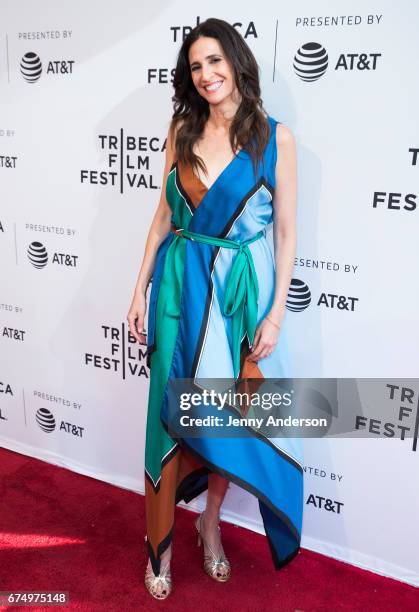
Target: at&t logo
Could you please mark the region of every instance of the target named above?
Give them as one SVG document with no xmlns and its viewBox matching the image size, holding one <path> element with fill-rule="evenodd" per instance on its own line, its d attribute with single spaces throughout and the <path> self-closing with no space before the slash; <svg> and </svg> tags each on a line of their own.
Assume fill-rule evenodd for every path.
<svg viewBox="0 0 419 612">
<path fill-rule="evenodd" d="M 55 430 L 56 425 L 56 421 L 53 415 L 48 409 L 44 408 L 39 408 L 36 413 L 36 421 L 39 426 L 44 432 L 49 433 Z"/>
<path fill-rule="evenodd" d="M 42 72 L 42 63 L 39 57 L 36 53 L 32 52 L 28 52 L 22 57 L 20 64 L 20 70 L 23 77 L 28 83 L 33 83 L 39 80 L 41 76 Z"/>
<path fill-rule="evenodd" d="M 42 243 L 35 241 L 29 245 L 27 253 L 29 261 L 35 268 L 40 269 L 46 267 L 48 260 L 48 253 L 46 248 Z M 78 256 L 70 254 L 54 252 L 51 263 L 68 267 L 77 267 Z"/>
<path fill-rule="evenodd" d="M 311 292 L 307 284 L 303 281 L 294 277 L 291 281 L 286 302 L 286 308 L 293 312 L 301 312 L 309 307 L 312 299 Z M 319 297 L 316 303 L 317 306 L 324 306 L 329 309 L 337 309 L 341 311 L 354 311 L 359 298 L 337 294 L 322 292 Z"/>
<path fill-rule="evenodd" d="M 12 169 L 16 168 L 16 166 L 17 156 L 4 155 L 0 155 L 0 168 L 12 168 Z"/>
<path fill-rule="evenodd" d="M 299 279 L 293 278 L 291 281 L 288 293 L 286 304 L 286 308 L 291 311 L 295 312 L 299 312 L 306 309 L 310 305 L 311 299 L 311 293 L 307 284 L 303 281 Z"/>
<path fill-rule="evenodd" d="M 329 64 L 329 56 L 325 48 L 320 43 L 314 42 L 309 42 L 302 45 L 297 51 L 294 57 L 293 65 L 296 75 L 302 80 L 308 82 L 312 82 L 317 80 L 325 74 Z M 362 52 L 358 53 L 341 53 L 334 65 L 334 70 L 356 71 L 365 71 L 376 70 L 378 62 L 378 58 L 381 57 L 381 53 L 369 53 Z"/>
<path fill-rule="evenodd" d="M 36 413 L 35 418 L 38 425 L 45 433 L 52 433 L 56 428 L 56 421 L 54 416 L 52 412 L 46 408 L 39 408 Z M 60 425 L 59 430 L 73 435 L 74 436 L 82 438 L 85 428 L 65 421 L 61 421 Z"/>
<path fill-rule="evenodd" d="M 294 69 L 297 75 L 304 81 L 310 82 L 319 79 L 326 72 L 328 65 L 328 55 L 326 49 L 320 44 L 315 42 L 311 42 L 303 45 L 299 48 L 294 58 Z"/>
<path fill-rule="evenodd" d="M 307 497 L 306 505 L 311 505 L 318 509 L 322 509 L 332 513 L 341 514 L 341 509 L 344 505 L 343 502 L 336 501 L 319 495 L 309 494 L 308 499 Z"/>
<path fill-rule="evenodd" d="M 29 83 L 34 83 L 38 81 L 42 74 L 43 67 L 42 62 L 37 53 L 32 51 L 25 53 L 20 62 L 20 72 L 25 81 Z M 50 60 L 47 62 L 46 75 L 65 75 L 73 73 L 73 66 L 75 62 L 74 60 Z"/>
</svg>

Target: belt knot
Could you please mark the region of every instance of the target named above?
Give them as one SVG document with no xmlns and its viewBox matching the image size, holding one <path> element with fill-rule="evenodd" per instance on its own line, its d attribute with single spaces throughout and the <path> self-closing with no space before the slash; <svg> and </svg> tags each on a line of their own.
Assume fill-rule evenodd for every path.
<svg viewBox="0 0 419 612">
<path fill-rule="evenodd" d="M 257 321 L 259 285 L 251 251 L 248 245 L 265 235 L 265 231 L 261 230 L 254 236 L 248 240 L 242 242 L 193 232 L 183 228 L 171 228 L 177 236 L 223 248 L 229 248 L 238 250 L 233 260 L 227 276 L 224 295 L 223 312 L 224 316 L 231 317 L 233 344 L 233 361 L 234 377 L 238 378 L 240 371 L 240 350 L 242 338 L 247 334 L 249 345 L 253 344 Z"/>
</svg>

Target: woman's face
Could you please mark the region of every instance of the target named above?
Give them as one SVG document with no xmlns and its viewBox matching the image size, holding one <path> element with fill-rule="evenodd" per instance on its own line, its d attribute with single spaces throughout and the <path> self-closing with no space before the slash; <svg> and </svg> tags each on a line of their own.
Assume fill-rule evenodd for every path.
<svg viewBox="0 0 419 612">
<path fill-rule="evenodd" d="M 236 90 L 236 86 L 233 72 L 230 64 L 226 57 L 218 40 L 210 37 L 201 37 L 191 45 L 189 52 L 189 61 L 192 79 L 195 86 L 199 94 L 209 102 L 207 103 L 216 105 L 230 97 Z"/>
</svg>

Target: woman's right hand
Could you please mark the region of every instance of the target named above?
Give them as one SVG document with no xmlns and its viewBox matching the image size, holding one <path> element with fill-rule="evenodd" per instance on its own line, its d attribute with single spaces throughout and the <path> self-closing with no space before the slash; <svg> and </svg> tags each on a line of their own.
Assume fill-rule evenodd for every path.
<svg viewBox="0 0 419 612">
<path fill-rule="evenodd" d="M 144 327 L 144 323 L 147 307 L 145 294 L 140 292 L 140 293 L 135 292 L 127 317 L 130 332 L 142 346 L 147 344 L 147 333 Z"/>
<path fill-rule="evenodd" d="M 169 205 L 165 196 L 166 192 L 167 178 L 171 168 L 175 156 L 170 129 L 169 129 L 167 140 L 165 165 L 159 203 L 156 211 L 149 231 L 147 237 L 144 256 L 135 286 L 134 294 L 127 318 L 130 332 L 140 344 L 147 345 L 147 333 L 144 327 L 147 306 L 146 301 L 147 289 L 152 280 L 157 254 L 160 247 L 171 228 L 172 210 Z"/>
</svg>

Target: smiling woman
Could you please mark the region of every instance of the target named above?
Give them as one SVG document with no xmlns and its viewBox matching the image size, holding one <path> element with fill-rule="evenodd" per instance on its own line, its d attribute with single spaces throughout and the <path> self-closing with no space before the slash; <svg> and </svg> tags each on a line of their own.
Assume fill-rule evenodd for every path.
<svg viewBox="0 0 419 612">
<path fill-rule="evenodd" d="M 276 570 L 298 554 L 302 519 L 302 470 L 299 444 L 294 440 L 272 440 L 257 434 L 231 438 L 210 436 L 171 438 L 168 422 L 172 409 L 168 387 L 174 379 L 257 379 L 289 376 L 283 320 L 295 253 L 296 179 L 296 151 L 292 132 L 263 110 L 256 59 L 238 32 L 225 21 L 210 18 L 191 31 L 179 51 L 174 80 L 174 112 L 168 136 L 162 196 L 147 239 L 146 250 L 128 317 L 131 331 L 141 344 L 147 343 L 148 363 L 151 369 L 145 458 L 147 533 L 149 560 L 144 583 L 152 596 L 163 600 L 171 591 L 170 559 L 175 506 L 180 500 L 190 501 L 208 488 L 206 508 L 196 521 L 198 540 L 204 544 L 204 571 L 215 580 L 225 583 L 231 575 L 231 565 L 224 552 L 218 526 L 220 510 L 229 481 L 256 495 Z M 153 280 L 149 306 L 147 338 L 144 329 L 146 306 L 145 294 L 151 275 Z M 266 238 L 266 228 L 274 222 L 275 261 Z M 217 404 L 209 401 L 205 414 L 216 428 Z"/>
</svg>

